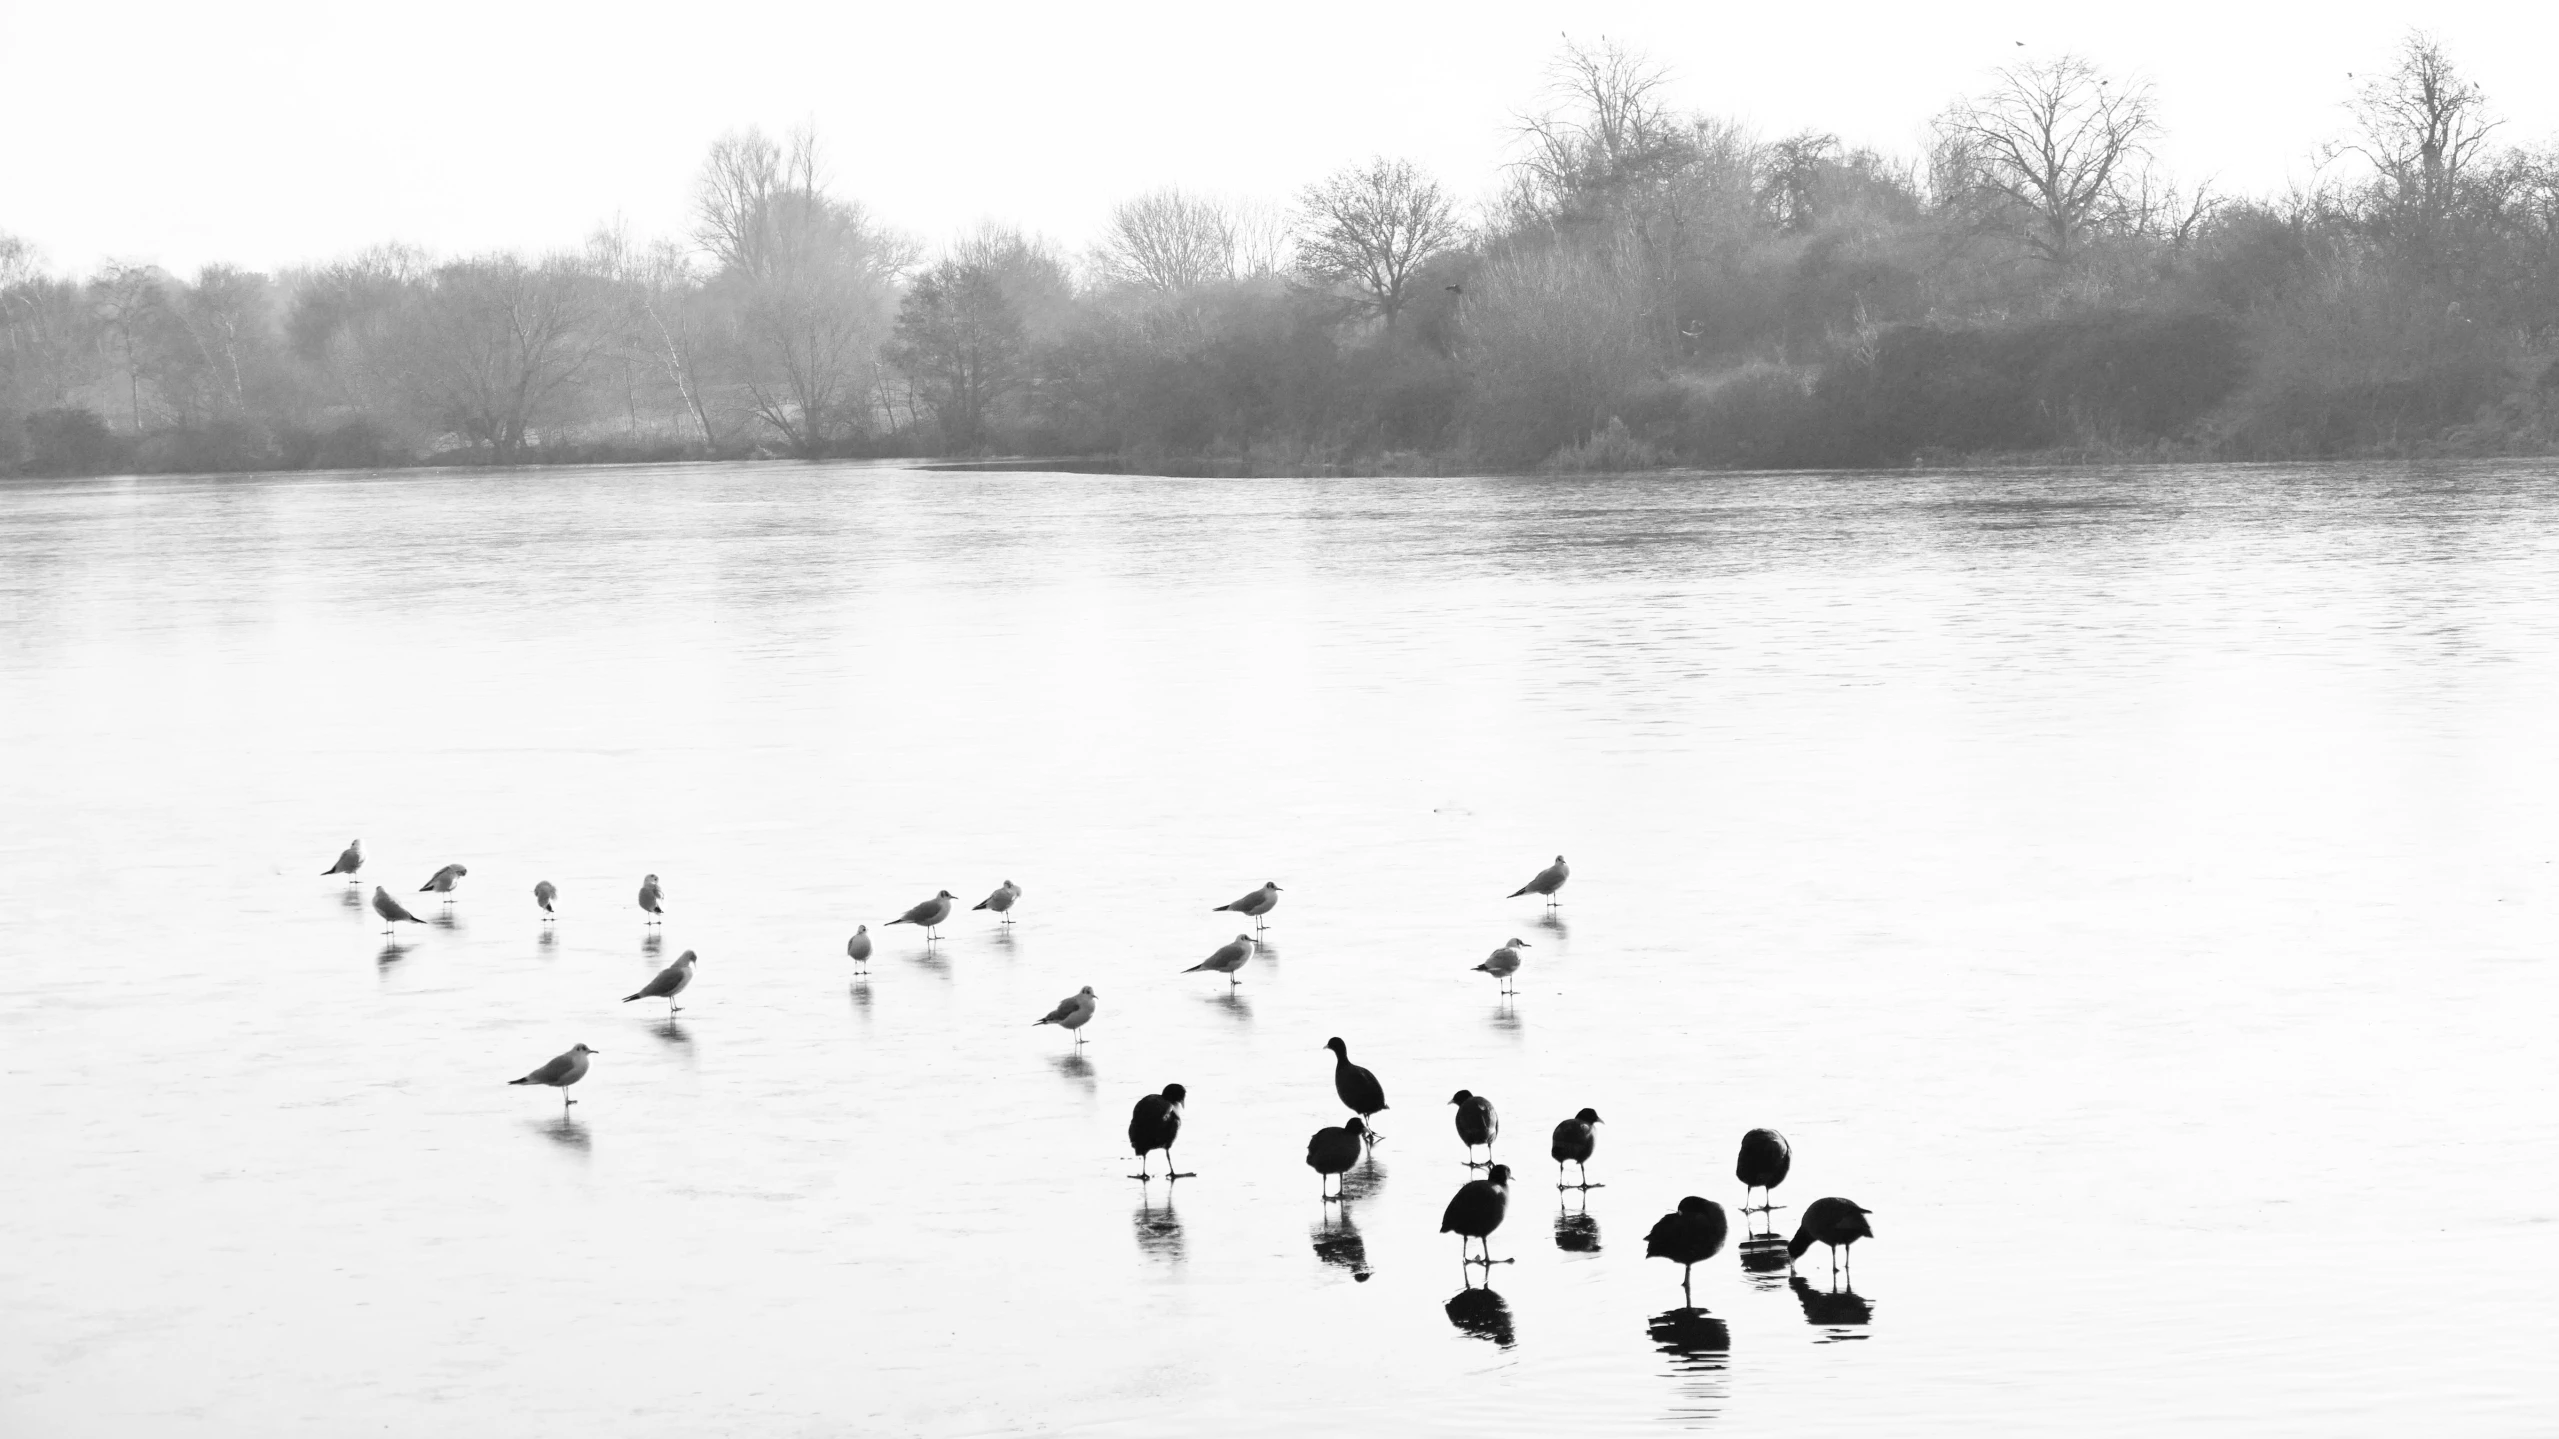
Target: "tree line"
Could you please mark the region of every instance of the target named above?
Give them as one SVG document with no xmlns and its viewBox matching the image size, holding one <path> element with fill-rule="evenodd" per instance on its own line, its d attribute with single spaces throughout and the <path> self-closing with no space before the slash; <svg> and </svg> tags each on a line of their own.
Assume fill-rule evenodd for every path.
<svg viewBox="0 0 2559 1439">
<path fill-rule="evenodd" d="M 1566 44 L 1529 113 L 1499 198 L 1472 210 L 1414 165 L 1384 157 L 1348 167 L 1274 206 L 1168 188 L 1121 203 L 1086 254 L 992 225 L 929 252 L 832 186 L 815 135 L 732 134 L 705 156 L 687 234 L 644 243 L 607 228 L 574 253 L 438 258 L 401 245 L 270 275 L 214 264 L 189 279 L 126 263 L 83 277 L 47 273 L 28 246 L 0 233 L 0 473 L 56 474 L 756 456 L 1071 454 L 1197 472 L 1903 464 L 2014 453 L 2233 458 L 2548 452 L 2559 433 L 2559 149 L 2506 145 L 2488 99 L 2433 40 L 2417 33 L 2354 91 L 2317 185 L 2253 199 L 2177 183 L 2154 158 L 2161 125 L 2150 89 L 2073 56 L 2014 65 L 1934 117 L 1925 154 L 1895 157 L 1811 131 L 1773 139 L 1669 105 L 1666 69 L 1622 46 Z"/>
</svg>

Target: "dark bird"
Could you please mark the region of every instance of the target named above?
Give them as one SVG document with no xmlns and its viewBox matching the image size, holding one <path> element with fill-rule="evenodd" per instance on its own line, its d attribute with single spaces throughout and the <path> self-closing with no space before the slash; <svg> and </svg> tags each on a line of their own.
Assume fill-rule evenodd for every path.
<svg viewBox="0 0 2559 1439">
<path fill-rule="evenodd" d="M 1337 1036 L 1327 1040 L 1326 1048 L 1336 1054 L 1335 1089 L 1341 1102 L 1365 1121 L 1388 1107 L 1382 1086 L 1372 1072 L 1349 1061 L 1345 1042 Z M 1375 1131 L 1369 1128 L 1368 1133 L 1374 1143 Z"/>
<path fill-rule="evenodd" d="M 1510 1172 L 1507 1165 L 1493 1164 L 1483 1178 L 1468 1181 L 1453 1196 L 1444 1213 L 1440 1233 L 1460 1233 L 1462 1259 L 1466 1259 L 1465 1244 L 1469 1238 L 1484 1246 L 1484 1257 L 1466 1261 L 1487 1264 L 1512 1262 L 1507 1260 L 1495 1261 L 1489 1256 L 1489 1235 L 1501 1226 L 1506 1213 Z"/>
<path fill-rule="evenodd" d="M 1319 1174 L 1319 1185 L 1327 1178 L 1345 1175 L 1359 1160 L 1364 1150 L 1366 1127 L 1362 1119 L 1354 1117 L 1341 1126 L 1320 1129 L 1309 1139 L 1305 1162 Z M 1338 1191 L 1326 1185 L 1326 1198 L 1336 1197 Z"/>
<path fill-rule="evenodd" d="M 467 867 L 459 863 L 447 865 L 440 869 L 421 887 L 419 892 L 434 892 L 448 895 L 452 893 L 459 879 L 467 875 Z"/>
<path fill-rule="evenodd" d="M 1799 1259 L 1816 1242 L 1830 1245 L 1834 1269 L 1839 1265 L 1841 1250 L 1853 1245 L 1858 1239 L 1874 1237 L 1867 1210 L 1843 1198 L 1827 1197 L 1814 1201 L 1806 1207 L 1797 1231 L 1786 1247 L 1790 1260 Z"/>
<path fill-rule="evenodd" d="M 915 924 L 924 928 L 929 942 L 940 938 L 934 931 L 951 914 L 956 897 L 946 890 L 941 890 L 933 897 L 912 907 L 897 919 L 889 922 L 892 926 L 898 924 Z"/>
<path fill-rule="evenodd" d="M 1147 1095 L 1135 1103 L 1128 1128 L 1128 1138 L 1133 1149 L 1141 1158 L 1141 1175 L 1131 1177 L 1150 1179 L 1148 1157 L 1153 1151 L 1160 1150 L 1167 1154 L 1168 1179 L 1196 1176 L 1173 1171 L 1172 1149 L 1181 1129 L 1187 1094 L 1183 1084 L 1169 1084 L 1159 1093 Z"/>
<path fill-rule="evenodd" d="M 1576 1187 L 1583 1190 L 1599 1186 L 1587 1181 L 1586 1162 L 1596 1148 L 1594 1126 L 1603 1122 L 1593 1109 L 1585 1107 L 1574 1116 L 1557 1124 L 1553 1132 L 1550 1152 L 1558 1166 L 1558 1189 L 1566 1188 L 1563 1178 L 1563 1166 L 1568 1160 L 1577 1166 L 1580 1181 Z"/>
<path fill-rule="evenodd" d="M 1009 912 L 1022 894 L 1020 887 L 1008 879 L 985 899 L 973 907 L 974 910 L 996 912 L 1003 923 L 1012 923 Z"/>
<path fill-rule="evenodd" d="M 390 896 L 384 888 L 377 885 L 372 900 L 372 907 L 375 913 L 385 921 L 385 934 L 391 933 L 393 922 L 426 923 Z"/>
<path fill-rule="evenodd" d="M 657 974 L 638 991 L 624 998 L 624 1003 L 644 998 L 664 998 L 668 1000 L 670 1017 L 680 1009 L 674 1002 L 676 996 L 685 990 L 692 981 L 697 957 L 695 952 L 688 949 L 675 961 Z"/>
<path fill-rule="evenodd" d="M 1204 960 L 1181 972 L 1185 973 L 1212 971 L 1227 975 L 1231 984 L 1239 983 L 1235 976 L 1248 962 L 1254 950 L 1254 943 L 1250 936 L 1239 933 L 1234 940 L 1220 947 Z"/>
<path fill-rule="evenodd" d="M 1265 927 L 1263 919 L 1277 904 L 1280 887 L 1274 881 L 1266 881 L 1265 885 L 1228 904 L 1215 907 L 1211 912 L 1234 912 L 1255 918 L 1259 929 Z"/>
<path fill-rule="evenodd" d="M 352 877 L 356 875 L 363 863 L 360 840 L 352 840 L 330 868 L 322 872 L 324 876 L 342 874 Z"/>
<path fill-rule="evenodd" d="M 1518 897 L 1533 894 L 1545 897 L 1551 909 L 1557 902 L 1555 897 L 1570 876 L 1570 870 L 1563 856 L 1559 854 L 1553 864 L 1540 872 L 1526 884 L 1507 897 Z"/>
<path fill-rule="evenodd" d="M 645 876 L 638 893 L 638 905 L 650 918 L 649 923 L 657 922 L 662 915 L 662 892 L 658 877 L 653 873 Z"/>
<path fill-rule="evenodd" d="M 533 890 L 534 898 L 547 917 L 555 914 L 553 902 L 557 893 L 556 887 L 548 880 L 538 881 Z"/>
<path fill-rule="evenodd" d="M 1467 1146 L 1469 1167 L 1475 1167 L 1473 1149 L 1479 1145 L 1485 1148 L 1488 1164 L 1490 1147 L 1499 1130 L 1498 1115 L 1489 1099 L 1463 1089 L 1455 1093 L 1449 1103 L 1455 1107 L 1454 1124 L 1457 1134 Z"/>
<path fill-rule="evenodd" d="M 1728 1223 L 1722 1206 L 1700 1196 L 1683 1197 L 1676 1211 L 1659 1219 L 1647 1235 L 1646 1257 L 1662 1257 L 1683 1265 L 1683 1297 L 1688 1295 L 1691 1268 L 1718 1253 L 1727 1239 Z"/>
<path fill-rule="evenodd" d="M 1746 1133 L 1741 1142 L 1735 1168 L 1736 1177 L 1746 1186 L 1744 1213 L 1753 1212 L 1748 1200 L 1750 1189 L 1771 1190 L 1784 1182 L 1791 1168 L 1791 1149 L 1785 1138 L 1775 1130 L 1755 1127 Z M 1758 1212 L 1767 1213 L 1773 1206 L 1773 1195 L 1763 1193 Z"/>
<path fill-rule="evenodd" d="M 507 1082 L 511 1085 L 545 1085 L 563 1090 L 564 1110 L 577 1101 L 567 1098 L 566 1089 L 582 1080 L 590 1070 L 589 1056 L 595 1052 L 580 1042 L 523 1077 Z"/>
</svg>

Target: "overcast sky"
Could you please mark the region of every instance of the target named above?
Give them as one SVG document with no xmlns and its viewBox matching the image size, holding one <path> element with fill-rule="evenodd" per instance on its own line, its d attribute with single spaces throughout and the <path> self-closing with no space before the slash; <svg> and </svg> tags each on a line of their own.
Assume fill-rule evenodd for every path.
<svg viewBox="0 0 2559 1439">
<path fill-rule="evenodd" d="M 1927 116 L 1999 65 L 2070 50 L 2155 83 L 2169 134 L 2164 153 L 2180 175 L 2254 193 L 2310 178 L 2318 145 L 2342 132 L 2351 73 L 2383 68 L 2411 20 L 2421 19 L 2490 94 L 2516 142 L 2559 139 L 2558 6 L 2499 3 L 2253 5 L 2179 0 L 2114 6 L 1626 3 L 975 5 L 561 3 L 467 0 L 389 7 L 332 0 L 0 0 L 0 229 L 34 242 L 54 265 L 84 271 L 113 256 L 186 270 L 215 259 L 268 269 L 400 238 L 445 253 L 569 246 L 616 214 L 641 236 L 681 231 L 690 179 L 708 142 L 731 127 L 814 122 L 829 146 L 837 188 L 929 242 L 993 217 L 1081 246 L 1116 200 L 1165 182 L 1277 200 L 1332 168 L 1376 152 L 1413 158 L 1469 197 L 1491 194 L 1508 151 L 1507 116 L 1533 103 L 1562 31 L 1638 44 L 1672 69 L 1677 104 L 1743 120 L 1770 136 L 1815 126 L 1857 143 L 1916 153 Z"/>
</svg>

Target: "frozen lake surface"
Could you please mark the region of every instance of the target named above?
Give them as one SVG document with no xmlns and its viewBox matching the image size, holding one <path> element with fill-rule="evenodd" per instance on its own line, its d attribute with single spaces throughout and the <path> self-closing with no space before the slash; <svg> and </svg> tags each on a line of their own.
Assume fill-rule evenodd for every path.
<svg viewBox="0 0 2559 1439">
<path fill-rule="evenodd" d="M 10 1161 L 0 1168 L 0 1432 L 30 1436 L 1654 1433 L 1687 1426 L 1745 1435 L 2545 1432 L 2558 1408 L 2559 1039 L 2559 484 L 2546 466 L 1552 479 L 1205 481 L 780 466 L 54 482 L 0 487 L 0 1084 Z M 1697 1271 L 1695 1318 L 1643 1235 L 1685 1193 L 1738 1205 L 1734 1145 L 1757 1124 L 1794 1141 L 1784 1205 L 1844 1194 L 1874 1211 L 1848 1299 L 1719 1257 Z M 1463 1086 L 1497 1102 L 1517 1180 L 1488 1299 L 1468 1299 L 1439 1211 L 1466 1173 L 1445 1100 Z M 1335 1210 L 1301 1161 L 1307 1135 L 1340 1119 L 1323 1042 L 1336 1034 L 1386 1085 L 1385 1142 Z M 1175 1194 L 1126 1178 L 1129 1105 L 1174 1080 L 1192 1095 Z M 1285 894 L 1241 986 L 1181 972 L 1240 928 L 1211 908 L 1270 878 Z M 963 910 L 938 948 L 882 923 L 942 887 L 971 903 L 1009 877 L 1026 891 L 1011 929 Z M 357 894 L 404 897 L 448 861 L 470 866 L 452 909 L 387 946 Z M 1586 1205 L 1554 1195 L 1545 1132 L 1584 1104 L 1605 1116 Z M 506 1081 L 578 1041 L 599 1051 L 576 1110 Z M 685 948 L 702 958 L 682 1016 L 618 999 Z M 1506 895 L 1561 850 L 1575 866 L 1556 924 Z M 1087 983 L 1101 1003 L 1081 1052 L 1032 1020 Z M 1531 941 L 1515 1002 L 1468 968 L 1513 934 Z M 319 875 L 351 835 L 367 846 L 361 892 Z M 632 901 L 644 872 L 666 884 L 662 949 Z M 857 922 L 881 942 L 866 981 L 843 955 Z M 562 893 L 547 933 L 528 894 L 544 878 Z"/>
</svg>

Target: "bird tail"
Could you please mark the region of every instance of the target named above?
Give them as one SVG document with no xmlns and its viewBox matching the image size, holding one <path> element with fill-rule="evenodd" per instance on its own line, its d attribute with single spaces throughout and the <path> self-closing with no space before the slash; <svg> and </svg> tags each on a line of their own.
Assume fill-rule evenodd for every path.
<svg viewBox="0 0 2559 1439">
<path fill-rule="evenodd" d="M 989 908 L 989 902 L 984 901 L 972 907 L 973 910 L 984 910 Z"/>
<path fill-rule="evenodd" d="M 1207 960 L 1181 971 L 1183 973 L 1199 972 L 1209 968 Z"/>
<path fill-rule="evenodd" d="M 518 1086 L 527 1084 L 533 1082 L 527 1077 L 507 1082 L 510 1086 Z"/>
<path fill-rule="evenodd" d="M 1235 910 L 1236 906 L 1231 903 L 1214 907 L 1211 912 L 1226 912 Z"/>
<path fill-rule="evenodd" d="M 1534 886 L 1533 885 L 1524 885 L 1519 889 L 1511 893 L 1508 897 L 1521 897 L 1531 892 Z"/>
<path fill-rule="evenodd" d="M 631 1002 L 646 996 L 645 990 L 625 997 L 622 1002 Z"/>
</svg>

